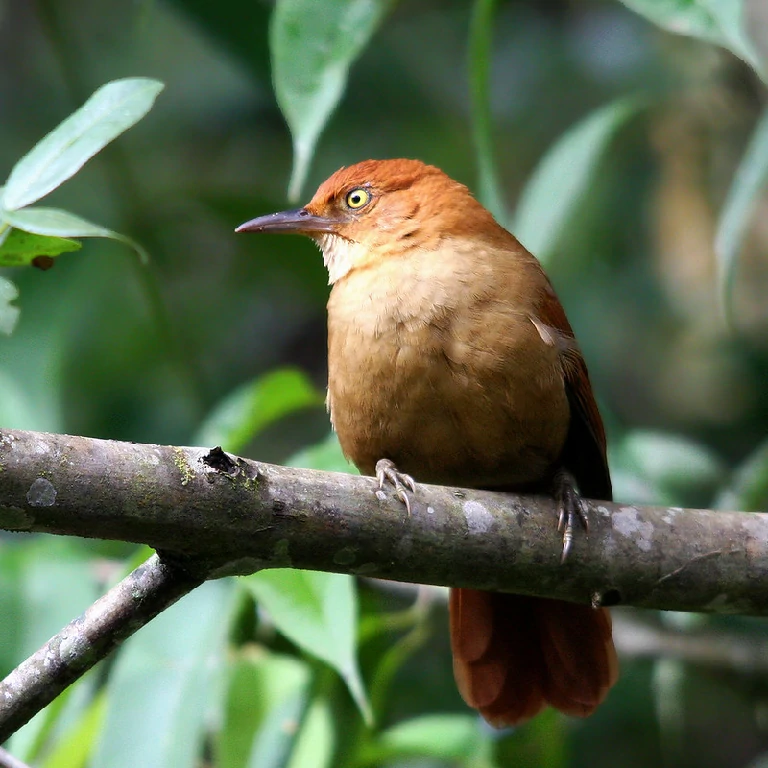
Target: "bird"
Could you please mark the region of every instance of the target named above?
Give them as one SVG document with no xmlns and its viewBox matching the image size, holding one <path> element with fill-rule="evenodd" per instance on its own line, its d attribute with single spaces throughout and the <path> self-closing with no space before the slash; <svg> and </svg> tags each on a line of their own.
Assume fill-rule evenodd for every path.
<svg viewBox="0 0 768 768">
<path fill-rule="evenodd" d="M 293 233 L 309 236 L 320 248 L 329 277 L 327 406 L 343 452 L 363 473 L 377 477 L 382 488 L 389 483 L 408 508 L 417 482 L 509 492 L 540 492 L 554 495 L 559 513 L 557 524 L 563 535 L 563 560 L 569 553 L 578 524 L 587 525 L 581 498 L 612 499 L 605 433 L 582 354 L 563 308 L 538 260 L 461 184 L 436 167 L 413 159 L 364 160 L 339 170 L 321 184 L 307 206 L 254 218 L 238 227 L 236 232 Z M 449 590 L 449 617 L 454 676 L 463 699 L 494 727 L 519 726 L 549 705 L 571 716 L 587 716 L 597 708 L 619 676 L 608 609 L 538 597 L 456 588 Z"/>
</svg>

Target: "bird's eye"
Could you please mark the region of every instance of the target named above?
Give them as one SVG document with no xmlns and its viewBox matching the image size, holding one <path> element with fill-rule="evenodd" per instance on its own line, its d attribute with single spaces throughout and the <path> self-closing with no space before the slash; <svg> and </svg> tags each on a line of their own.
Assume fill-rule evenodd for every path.
<svg viewBox="0 0 768 768">
<path fill-rule="evenodd" d="M 369 191 L 364 188 L 356 188 L 347 193 L 345 200 L 347 206 L 352 209 L 360 209 L 369 203 L 371 199 L 371 195 Z"/>
</svg>

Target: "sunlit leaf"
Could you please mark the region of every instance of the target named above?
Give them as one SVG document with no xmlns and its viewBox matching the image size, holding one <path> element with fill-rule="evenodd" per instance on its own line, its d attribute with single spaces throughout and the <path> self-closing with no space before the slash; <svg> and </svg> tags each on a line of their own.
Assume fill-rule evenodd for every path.
<svg viewBox="0 0 768 768">
<path fill-rule="evenodd" d="M 108 83 L 97 90 L 82 107 L 75 112 L 44 138 L 24 157 L 13 168 L 0 198 L 0 206 L 8 210 L 22 208 L 40 199 L 72 176 L 93 156 L 114 139 L 141 119 L 149 110 L 163 86 L 160 82 L 146 78 L 129 78 Z"/>
<path fill-rule="evenodd" d="M 237 389 L 216 406 L 199 430 L 194 440 L 196 444 L 207 446 L 222 446 L 225 450 L 236 453 L 241 451 L 263 428 L 294 411 L 324 402 L 322 397 L 303 372 L 293 369 L 283 369 L 271 372 L 248 383 Z"/>
<path fill-rule="evenodd" d="M 511 230 L 525 246 L 544 263 L 550 258 L 569 219 L 589 185 L 603 152 L 619 128 L 639 110 L 639 102 L 634 99 L 621 99 L 594 112 L 565 133 L 547 153 L 525 187 L 518 205 Z"/>
<path fill-rule="evenodd" d="M 417 717 L 398 724 L 386 730 L 367 747 L 363 754 L 363 762 L 378 764 L 399 758 L 418 757 L 428 757 L 435 760 L 458 761 L 476 754 L 483 738 L 476 715 L 441 714 Z"/>
<path fill-rule="evenodd" d="M 255 738 L 256 734 L 269 722 L 269 733 L 276 737 L 286 735 L 286 723 L 274 723 L 270 718 L 271 714 L 289 700 L 293 700 L 299 694 L 304 694 L 310 681 L 310 670 L 307 662 L 246 647 L 242 653 L 231 662 L 223 725 L 217 740 L 217 758 L 216 765 L 220 768 L 246 768 L 249 761 L 260 761 L 257 765 L 266 766 L 266 753 L 291 751 L 275 749 L 266 743 L 268 734 Z"/>
<path fill-rule="evenodd" d="M 106 719 L 92 764 L 114 768 L 169 768 L 192 768 L 197 765 L 205 735 L 205 718 L 223 694 L 223 662 L 232 583 L 226 580 L 205 583 L 161 614 L 134 636 L 128 640 L 118 656 L 108 682 L 108 701 Z"/>
<path fill-rule="evenodd" d="M 273 67 L 273 79 L 276 98 L 290 128 L 293 140 L 294 160 L 288 195 L 293 200 L 298 199 L 320 134 L 343 93 L 349 69 L 377 28 L 392 0 L 336 0 L 331 3 L 321 3 L 314 0 L 278 0 L 270 23 L 270 44 Z"/>
<path fill-rule="evenodd" d="M 299 736 L 298 728 L 309 705 L 309 687 L 298 689 L 271 709 L 255 736 L 251 753 L 246 768 L 285 768 Z"/>
<path fill-rule="evenodd" d="M 18 320 L 20 309 L 11 303 L 18 297 L 18 290 L 15 285 L 11 281 L 4 277 L 0 276 L 0 332 L 7 335 L 11 334 Z"/>
<path fill-rule="evenodd" d="M 733 285 L 739 253 L 759 197 L 768 179 L 768 108 L 763 113 L 753 133 L 752 137 L 736 172 L 720 215 L 715 241 L 715 248 L 718 264 L 720 297 L 726 316 L 730 318 L 732 313 Z"/>
<path fill-rule="evenodd" d="M 17 229 L 12 229 L 10 234 L 0 246 L 0 266 L 6 267 L 11 266 L 29 266 L 37 256 L 49 256 L 54 257 L 66 252 L 76 251 L 83 247 L 81 243 L 71 239 L 34 234 Z"/>
<path fill-rule="evenodd" d="M 751 66 L 765 80 L 765 69 L 746 33 L 744 13 L 745 3 L 741 0 L 621 0 L 626 6 L 645 17 L 657 25 L 671 32 L 712 42 L 726 48 Z"/>
<path fill-rule="evenodd" d="M 262 607 L 266 610 L 280 632 L 305 651 L 327 663 L 337 670 L 346 683 L 355 701 L 366 719 L 370 721 L 370 708 L 362 683 L 356 657 L 357 621 L 357 597 L 353 580 L 347 576 L 337 574 L 285 569 L 263 571 L 239 580 L 248 588 Z"/>
<path fill-rule="evenodd" d="M 77 723 L 68 729 L 65 735 L 57 742 L 56 746 L 41 764 L 43 768 L 84 768 L 88 765 L 90 756 L 97 738 L 103 726 L 107 700 L 103 689 L 83 712 Z"/>
<path fill-rule="evenodd" d="M 330 768 L 335 743 L 334 720 L 329 703 L 326 699 L 318 697 L 310 705 L 303 719 L 287 768 Z"/>
<path fill-rule="evenodd" d="M 30 233 L 61 238 L 99 237 L 112 239 L 124 243 L 135 251 L 144 262 L 148 259 L 146 252 L 141 246 L 128 237 L 90 222 L 74 214 L 58 209 L 43 207 L 31 207 L 20 210 L 0 210 L 0 220 L 16 228 Z"/>
</svg>

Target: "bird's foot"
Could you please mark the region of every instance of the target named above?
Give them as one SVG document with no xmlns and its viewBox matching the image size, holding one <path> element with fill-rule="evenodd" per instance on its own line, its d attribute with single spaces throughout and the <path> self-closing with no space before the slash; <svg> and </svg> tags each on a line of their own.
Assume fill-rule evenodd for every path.
<svg viewBox="0 0 768 768">
<path fill-rule="evenodd" d="M 405 506 L 408 514 L 410 517 L 411 509 L 409 490 L 412 494 L 416 490 L 416 486 L 415 482 L 411 476 L 400 472 L 392 461 L 388 459 L 381 459 L 376 463 L 375 470 L 376 476 L 381 490 L 386 483 L 390 483 L 394 486 L 395 494 Z"/>
<path fill-rule="evenodd" d="M 565 562 L 573 544 L 575 521 L 579 520 L 586 532 L 590 530 L 585 505 L 576 487 L 575 479 L 566 469 L 560 469 L 553 478 L 553 493 L 558 509 L 558 531 L 563 533 L 563 548 L 561 558 L 561 563 Z"/>
</svg>

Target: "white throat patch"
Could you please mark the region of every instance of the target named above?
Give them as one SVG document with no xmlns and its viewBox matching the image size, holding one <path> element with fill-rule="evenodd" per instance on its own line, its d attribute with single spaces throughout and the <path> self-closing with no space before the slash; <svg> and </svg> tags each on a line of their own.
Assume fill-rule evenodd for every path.
<svg viewBox="0 0 768 768">
<path fill-rule="evenodd" d="M 323 254 L 323 260 L 329 276 L 329 284 L 333 284 L 345 276 L 353 268 L 356 254 L 361 247 L 358 243 L 351 241 L 334 234 L 321 234 L 315 239 Z"/>
</svg>

